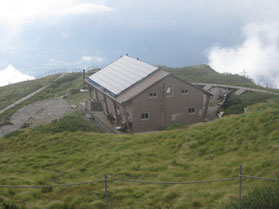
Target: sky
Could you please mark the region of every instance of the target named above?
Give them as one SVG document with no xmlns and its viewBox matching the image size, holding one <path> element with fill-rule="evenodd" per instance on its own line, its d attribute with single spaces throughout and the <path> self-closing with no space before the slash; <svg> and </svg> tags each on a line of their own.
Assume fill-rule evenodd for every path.
<svg viewBox="0 0 279 209">
<path fill-rule="evenodd" d="M 201 64 L 208 64 L 218 72 L 235 73 L 246 75 L 257 83 L 274 87 L 279 87 L 279 32 L 278 28 L 279 24 L 279 1 L 273 0 L 236 0 L 232 1 L 224 0 L 136 0 L 0 0 L 0 72 L 3 80 L 13 81 L 8 69 L 16 70 L 25 75 L 37 77 L 55 69 L 76 69 L 102 67 L 110 63 L 126 53 L 133 57 L 138 57 L 149 64 L 177 67 Z"/>
</svg>

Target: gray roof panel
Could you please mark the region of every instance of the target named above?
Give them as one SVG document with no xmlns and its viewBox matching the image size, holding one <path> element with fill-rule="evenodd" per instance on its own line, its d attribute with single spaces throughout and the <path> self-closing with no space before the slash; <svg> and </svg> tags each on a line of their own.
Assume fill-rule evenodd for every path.
<svg viewBox="0 0 279 209">
<path fill-rule="evenodd" d="M 159 68 L 127 56 L 123 56 L 111 64 L 89 77 L 89 79 L 95 82 L 115 95 L 117 95 L 148 76 Z"/>
</svg>

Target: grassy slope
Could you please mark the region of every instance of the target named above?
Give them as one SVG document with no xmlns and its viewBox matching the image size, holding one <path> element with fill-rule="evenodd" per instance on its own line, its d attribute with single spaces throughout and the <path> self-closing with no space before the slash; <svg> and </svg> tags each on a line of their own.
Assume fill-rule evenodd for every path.
<svg viewBox="0 0 279 209">
<path fill-rule="evenodd" d="M 0 110 L 16 101 L 25 96 L 33 92 L 38 89 L 47 84 L 52 80 L 56 78 L 59 75 L 50 75 L 52 76 L 47 76 L 39 79 L 27 81 L 22 82 L 5 86 L 1 87 L 0 88 L 0 99 L 1 97 L 0 104 Z"/>
<path fill-rule="evenodd" d="M 103 178 L 104 173 L 116 175 L 123 178 L 130 178 L 135 177 L 139 179 L 169 181 L 200 180 L 233 177 L 238 175 L 240 163 L 244 167 L 243 172 L 247 175 L 252 175 L 279 178 L 279 163 L 278 159 L 279 151 L 279 103 L 260 104 L 248 109 L 248 113 L 241 115 L 235 115 L 204 124 L 197 124 L 182 130 L 163 131 L 156 133 L 119 136 L 103 134 L 79 132 L 63 132 L 50 135 L 33 129 L 28 129 L 17 136 L 0 140 L 0 184 L 56 184 L 78 182 Z M 223 204 L 232 201 L 237 201 L 238 182 L 232 182 L 190 185 L 144 185 L 109 181 L 109 187 L 111 208 L 217 208 Z M 0 189 L 0 199 L 7 201 L 12 201 L 19 205 L 26 205 L 26 208 L 61 208 L 65 202 L 73 208 L 105 208 L 103 183 L 87 186 L 80 186 L 73 188 L 56 188 L 51 192 L 46 192 L 39 189 L 29 190 Z M 244 194 L 255 186 L 264 182 L 260 181 L 244 180 L 243 190 Z"/>
<path fill-rule="evenodd" d="M 189 81 L 192 82 L 217 83 L 218 84 L 235 85 L 251 87 L 257 87 L 257 85 L 251 80 L 243 76 L 242 76 L 235 74 L 222 74 L 215 71 L 207 65 L 198 65 L 194 66 L 191 66 L 179 68 L 173 68 L 163 67 L 163 69 L 175 75 L 176 76 Z"/>
<path fill-rule="evenodd" d="M 212 83 L 229 85 L 240 86 L 255 88 L 261 89 L 274 92 L 279 93 L 279 90 L 277 89 L 268 88 L 256 85 L 252 80 L 246 77 L 236 74 L 223 73 L 219 73 L 214 70 L 209 66 L 207 65 L 202 64 L 200 65 L 190 66 L 178 68 L 161 67 L 163 69 L 170 73 L 174 74 L 174 75 L 183 79 L 191 82 Z"/>
<path fill-rule="evenodd" d="M 70 73 L 72 74 L 68 74 L 64 77 L 52 83 L 48 88 L 22 103 L 6 111 L 2 114 L 0 114 L 0 119 L 6 119 L 6 120 L 14 113 L 21 108 L 29 104 L 46 99 L 51 98 L 63 96 L 67 99 L 70 104 L 73 104 L 78 103 L 88 97 L 88 93 L 80 93 L 80 91 L 79 91 L 82 87 L 82 73 Z M 10 88 L 7 87 L 8 90 L 13 91 L 13 86 Z M 0 98 L 2 98 L 1 96 L 0 94 Z"/>
</svg>

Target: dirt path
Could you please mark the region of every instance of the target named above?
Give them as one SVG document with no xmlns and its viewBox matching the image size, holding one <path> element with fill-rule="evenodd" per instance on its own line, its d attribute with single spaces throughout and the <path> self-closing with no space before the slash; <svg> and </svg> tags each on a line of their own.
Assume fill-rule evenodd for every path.
<svg viewBox="0 0 279 209">
<path fill-rule="evenodd" d="M 42 123 L 48 123 L 56 119 L 59 119 L 70 113 L 74 111 L 70 106 L 65 99 L 61 98 L 57 98 L 59 99 L 49 99 L 33 103 L 22 108 L 15 113 L 10 117 L 10 121 L 13 125 L 7 125 L 0 127 L 0 137 L 5 135 L 6 134 L 19 129 L 23 127 L 24 125 L 28 124 L 32 127 Z"/>
</svg>

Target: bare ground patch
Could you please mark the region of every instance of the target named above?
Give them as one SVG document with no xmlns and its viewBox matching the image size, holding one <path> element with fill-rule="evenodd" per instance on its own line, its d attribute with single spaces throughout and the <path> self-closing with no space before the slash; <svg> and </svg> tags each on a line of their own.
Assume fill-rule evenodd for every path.
<svg viewBox="0 0 279 209">
<path fill-rule="evenodd" d="M 19 129 L 23 127 L 28 126 L 33 127 L 39 124 L 46 123 L 48 123 L 54 120 L 59 119 L 72 112 L 73 112 L 73 110 L 64 98 L 58 98 L 56 99 L 49 99 L 33 103 L 22 108 L 15 113 L 11 116 L 10 121 L 12 125 L 7 125 L 0 127 L 0 137 L 5 135 L 6 134 Z"/>
</svg>

